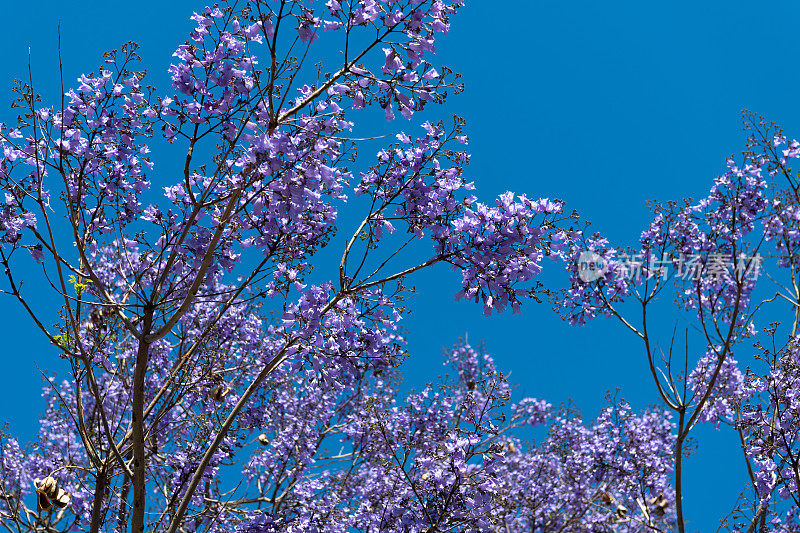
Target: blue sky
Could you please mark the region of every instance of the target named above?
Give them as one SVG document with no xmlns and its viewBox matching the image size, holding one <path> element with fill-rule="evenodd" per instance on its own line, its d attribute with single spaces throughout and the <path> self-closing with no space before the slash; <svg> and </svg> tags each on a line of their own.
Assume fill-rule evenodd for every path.
<svg viewBox="0 0 800 533">
<path fill-rule="evenodd" d="M 632 243 L 648 221 L 647 200 L 703 195 L 724 167 L 725 158 L 743 147 L 739 112 L 746 107 L 783 125 L 790 137 L 800 136 L 800 109 L 795 101 L 800 78 L 794 64 L 800 48 L 796 30 L 800 7 L 796 2 L 755 3 L 739 1 L 675 2 L 503 1 L 474 0 L 453 20 L 451 36 L 441 41 L 437 62 L 462 73 L 467 91 L 450 99 L 444 111 L 465 117 L 473 160 L 468 172 L 486 201 L 507 190 L 563 199 L 618 245 Z M 528 305 L 521 315 L 483 316 L 478 306 L 453 302 L 458 276 L 443 267 L 416 279 L 415 312 L 406 320 L 412 357 L 407 364 L 414 380 L 433 379 L 441 370 L 440 350 L 468 332 L 470 341 L 482 341 L 524 393 L 557 403 L 573 398 L 588 417 L 598 413 L 606 390 L 618 388 L 638 409 L 656 400 L 640 345 L 617 324 L 602 319 L 582 328 L 569 328 L 546 305 Z M 2 102 L 10 102 L 13 77 L 27 77 L 27 55 L 31 47 L 34 82 L 47 101 L 58 97 L 57 28 L 61 18 L 66 85 L 99 65 L 102 51 L 136 39 L 158 94 L 167 94 L 166 71 L 172 53 L 190 26 L 188 16 L 204 4 L 185 0 L 122 3 L 94 0 L 71 3 L 42 0 L 32 3 L 6 2 L 0 27 L 0 48 L 5 52 L 0 72 Z M 33 330 L 18 305 L 9 298 L 2 302 L 5 370 L 0 377 L 6 400 L 0 403 L 0 420 L 9 420 L 18 434 L 33 437 L 41 383 L 37 368 L 58 370 L 62 363 Z M 742 478 L 734 437 L 729 431 L 702 430 L 699 453 L 688 461 L 686 499 L 690 529 L 710 531 L 734 504 Z M 0 120 L 11 121 L 12 113 L 4 103 Z M 391 128 L 415 129 L 400 119 Z M 43 305 L 46 293 L 31 286 Z"/>
</svg>

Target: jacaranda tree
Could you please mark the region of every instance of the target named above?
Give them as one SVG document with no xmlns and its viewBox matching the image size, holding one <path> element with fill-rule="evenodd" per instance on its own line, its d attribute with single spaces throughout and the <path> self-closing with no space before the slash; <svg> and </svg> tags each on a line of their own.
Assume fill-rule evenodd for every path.
<svg viewBox="0 0 800 533">
<path fill-rule="evenodd" d="M 707 198 L 651 205 L 654 217 L 635 248 L 612 247 L 600 234 L 587 235 L 575 230 L 555 237 L 567 243 L 572 261 L 565 262 L 571 275 L 571 288 L 554 293 L 553 300 L 570 322 L 577 325 L 600 314 L 614 318 L 640 340 L 660 402 L 677 417 L 674 454 L 674 481 L 677 530 L 683 532 L 688 528 L 683 510 L 684 492 L 682 481 L 690 434 L 698 423 L 728 424 L 733 428 L 742 452 L 741 468 L 750 479 L 733 511 L 719 520 L 723 530 L 800 532 L 800 368 L 798 327 L 800 323 L 800 224 L 800 174 L 789 166 L 800 154 L 800 142 L 787 140 L 780 127 L 746 111 L 742 119 L 748 135 L 747 147 L 740 158 L 729 157 L 726 172 L 715 179 Z M 682 316 L 686 331 L 676 339 L 678 321 L 664 340 L 653 333 L 652 310 L 669 285 L 673 285 L 672 313 Z M 741 369 L 734 354 L 751 364 Z"/>
<path fill-rule="evenodd" d="M 16 83 L 18 124 L 2 127 L 0 251 L 8 294 L 19 302 L 61 358 L 61 378 L 48 380 L 39 440 L 26 446 L 2 433 L 0 524 L 9 531 L 241 531 L 684 531 L 682 473 L 688 435 L 699 421 L 734 423 L 741 438 L 751 485 L 731 517 L 730 528 L 796 531 L 800 370 L 795 336 L 800 308 L 796 267 L 800 202 L 796 177 L 786 165 L 799 151 L 773 127 L 756 122 L 743 164 L 733 163 L 705 200 L 654 207 L 656 219 L 641 240 L 639 275 L 629 277 L 630 262 L 555 201 L 508 193 L 482 204 L 465 178 L 464 121 L 422 123 L 419 137 L 401 133 L 373 159 L 358 156 L 354 122 L 375 107 L 391 122 L 397 112 L 407 119 L 461 89 L 449 68 L 431 64 L 437 40 L 444 35 L 463 0 L 230 0 L 193 14 L 196 27 L 175 53 L 169 97 L 146 85 L 133 42 L 107 54 L 99 71 L 85 75 L 53 105 L 42 103 L 31 80 Z M 461 273 L 457 296 L 499 312 L 548 296 L 573 324 L 602 313 L 616 318 L 642 339 L 661 405 L 638 414 L 615 395 L 596 419 L 587 422 L 572 405 L 559 408 L 532 398 L 512 399 L 512 388 L 485 352 L 460 341 L 444 355 L 450 376 L 405 395 L 399 391 L 400 363 L 407 356 L 399 326 L 414 273 L 444 262 Z M 696 255 L 694 278 L 678 280 L 679 309 L 692 310 L 705 338 L 695 369 L 687 349 L 681 365 L 657 361 L 645 311 L 670 279 L 664 270 Z M 773 326 L 755 354 L 767 370 L 739 370 L 732 354 L 756 333 L 753 265 L 766 246 L 772 246 L 789 281 L 777 294 L 794 305 L 794 325 L 788 335 Z M 35 263 L 57 299 L 58 319 L 39 310 L 23 288 Z M 549 258 L 566 267 L 572 288 L 560 292 L 535 280 Z M 336 253 L 335 279 L 319 279 L 330 270 L 334 235 L 346 235 Z M 180 160 L 182 173 L 162 172 L 150 149 L 166 161 Z M 714 254 L 736 257 L 742 268 L 719 269 Z M 784 179 L 784 189 L 767 184 Z"/>
</svg>

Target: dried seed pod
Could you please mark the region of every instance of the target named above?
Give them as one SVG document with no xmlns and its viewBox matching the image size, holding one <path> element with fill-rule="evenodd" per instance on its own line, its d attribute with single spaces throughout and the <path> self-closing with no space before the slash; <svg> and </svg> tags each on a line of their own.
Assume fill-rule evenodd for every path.
<svg viewBox="0 0 800 533">
<path fill-rule="evenodd" d="M 219 383 L 212 388 L 209 394 L 212 399 L 217 402 L 222 402 L 228 394 L 229 390 L 227 386 L 223 383 Z"/>
<path fill-rule="evenodd" d="M 627 518 L 628 514 L 628 508 L 621 504 L 616 507 L 616 509 L 615 516 L 620 519 L 624 519 Z"/>
<path fill-rule="evenodd" d="M 36 492 L 44 495 L 50 499 L 55 499 L 58 493 L 58 482 L 53 476 L 49 476 L 44 479 L 40 481 L 36 487 Z M 36 479 L 35 482 L 36 485 Z"/>
<path fill-rule="evenodd" d="M 57 507 L 62 509 L 69 505 L 71 499 L 71 495 L 62 489 L 58 489 L 58 493 L 56 497 L 53 502 Z"/>
<path fill-rule="evenodd" d="M 44 511 L 49 510 L 52 506 L 52 504 L 47 496 L 41 493 L 37 492 L 37 504 L 39 508 Z"/>
<path fill-rule="evenodd" d="M 509 453 L 514 454 L 516 453 L 516 448 L 513 442 L 508 442 L 507 445 L 507 449 Z"/>
<path fill-rule="evenodd" d="M 269 440 L 266 435 L 262 433 L 258 436 L 258 440 L 261 445 L 266 446 L 268 445 L 270 441 Z"/>
<path fill-rule="evenodd" d="M 607 505 L 611 505 L 614 501 L 612 496 L 609 492 L 603 491 L 600 496 L 603 503 Z"/>
<path fill-rule="evenodd" d="M 90 322 L 87 327 L 90 331 L 98 331 L 104 329 L 104 312 L 102 308 L 95 307 L 90 314 Z"/>
<path fill-rule="evenodd" d="M 662 516 L 664 515 L 669 504 L 669 501 L 661 493 L 659 495 L 650 499 L 649 502 L 654 514 L 657 516 Z"/>
</svg>

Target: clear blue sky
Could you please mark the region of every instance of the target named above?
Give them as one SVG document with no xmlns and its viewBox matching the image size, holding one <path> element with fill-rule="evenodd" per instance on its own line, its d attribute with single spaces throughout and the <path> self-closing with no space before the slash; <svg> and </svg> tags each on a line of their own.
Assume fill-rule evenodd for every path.
<svg viewBox="0 0 800 533">
<path fill-rule="evenodd" d="M 624 2 L 509 0 L 502 2 L 473 0 L 453 21 L 451 35 L 441 43 L 438 61 L 463 74 L 467 91 L 449 101 L 446 111 L 466 117 L 473 163 L 468 171 L 486 200 L 506 190 L 563 199 L 619 245 L 634 241 L 649 218 L 644 201 L 703 195 L 714 177 L 724 171 L 724 158 L 744 146 L 738 112 L 747 107 L 785 126 L 789 136 L 800 136 L 800 110 L 796 102 L 800 74 L 794 64 L 800 51 L 797 33 L 800 4 L 788 1 Z M 638 409 L 656 400 L 640 345 L 616 324 L 602 320 L 580 329 L 569 328 L 544 305 L 529 305 L 521 315 L 484 318 L 478 306 L 452 302 L 458 279 L 444 268 L 417 279 L 416 312 L 406 321 L 413 357 L 407 364 L 417 380 L 432 378 L 440 372 L 440 350 L 468 331 L 470 341 L 482 340 L 523 392 L 556 403 L 573 398 L 588 417 L 597 414 L 605 391 L 617 387 Z M 139 42 L 151 82 L 167 95 L 166 67 L 189 26 L 188 16 L 204 4 L 186 0 L 125 2 L 86 0 L 79 2 L 5 2 L 0 30 L 2 102 L 10 102 L 13 77 L 27 77 L 27 53 L 30 45 L 36 86 L 51 101 L 57 97 L 57 24 L 61 18 L 66 83 L 99 66 L 101 53 L 130 39 Z M 34 436 L 41 381 L 34 363 L 47 370 L 62 368 L 55 354 L 31 328 L 20 307 L 9 298 L 1 302 L 5 366 L 0 378 L 4 401 L 0 402 L 0 421 L 8 419 L 18 435 Z M 687 515 L 691 528 L 712 532 L 734 504 L 742 480 L 741 463 L 731 432 L 703 431 L 699 454 L 688 461 Z M 11 110 L 3 103 L 0 120 L 11 121 Z M 402 120 L 394 125 L 411 130 Z"/>
</svg>

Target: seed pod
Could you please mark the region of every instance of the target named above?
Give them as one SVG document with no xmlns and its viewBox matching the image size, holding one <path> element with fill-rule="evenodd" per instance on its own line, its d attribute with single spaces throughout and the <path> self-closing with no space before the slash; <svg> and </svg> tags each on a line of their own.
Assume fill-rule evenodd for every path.
<svg viewBox="0 0 800 533">
<path fill-rule="evenodd" d="M 96 307 L 91 311 L 90 316 L 90 322 L 87 327 L 90 331 L 97 330 L 102 330 L 104 327 L 104 313 L 102 309 Z"/>
<path fill-rule="evenodd" d="M 62 509 L 69 505 L 71 498 L 70 494 L 66 492 L 62 489 L 58 489 L 57 497 L 52 501 L 57 507 Z"/>
<path fill-rule="evenodd" d="M 268 445 L 270 441 L 269 440 L 266 435 L 262 433 L 258 436 L 258 440 L 261 445 L 266 446 Z"/>
<path fill-rule="evenodd" d="M 46 511 L 50 509 L 53 506 L 47 496 L 41 493 L 37 492 L 37 505 L 41 510 Z"/>
<path fill-rule="evenodd" d="M 50 499 L 55 499 L 57 495 L 59 489 L 57 480 L 53 477 L 49 476 L 44 479 L 40 481 L 36 487 L 36 492 L 44 495 Z M 36 484 L 36 479 L 34 483 Z"/>
<path fill-rule="evenodd" d="M 509 453 L 514 454 L 516 453 L 516 448 L 513 442 L 508 442 L 507 444 L 507 448 Z"/>
<path fill-rule="evenodd" d="M 649 502 L 653 509 L 653 513 L 657 516 L 663 516 L 665 513 L 665 511 L 669 504 L 669 501 L 661 493 L 659 495 L 650 499 Z"/>
<path fill-rule="evenodd" d="M 624 519 L 627 518 L 628 514 L 628 510 L 626 506 L 620 504 L 616 508 L 615 516 L 620 519 Z"/>
<path fill-rule="evenodd" d="M 608 492 L 603 491 L 601 494 L 601 499 L 603 503 L 607 505 L 611 505 L 613 503 L 613 499 L 612 495 Z"/>
<path fill-rule="evenodd" d="M 222 383 L 219 383 L 212 388 L 209 394 L 212 399 L 217 402 L 222 402 L 225 398 L 229 392 L 228 387 Z"/>
</svg>

